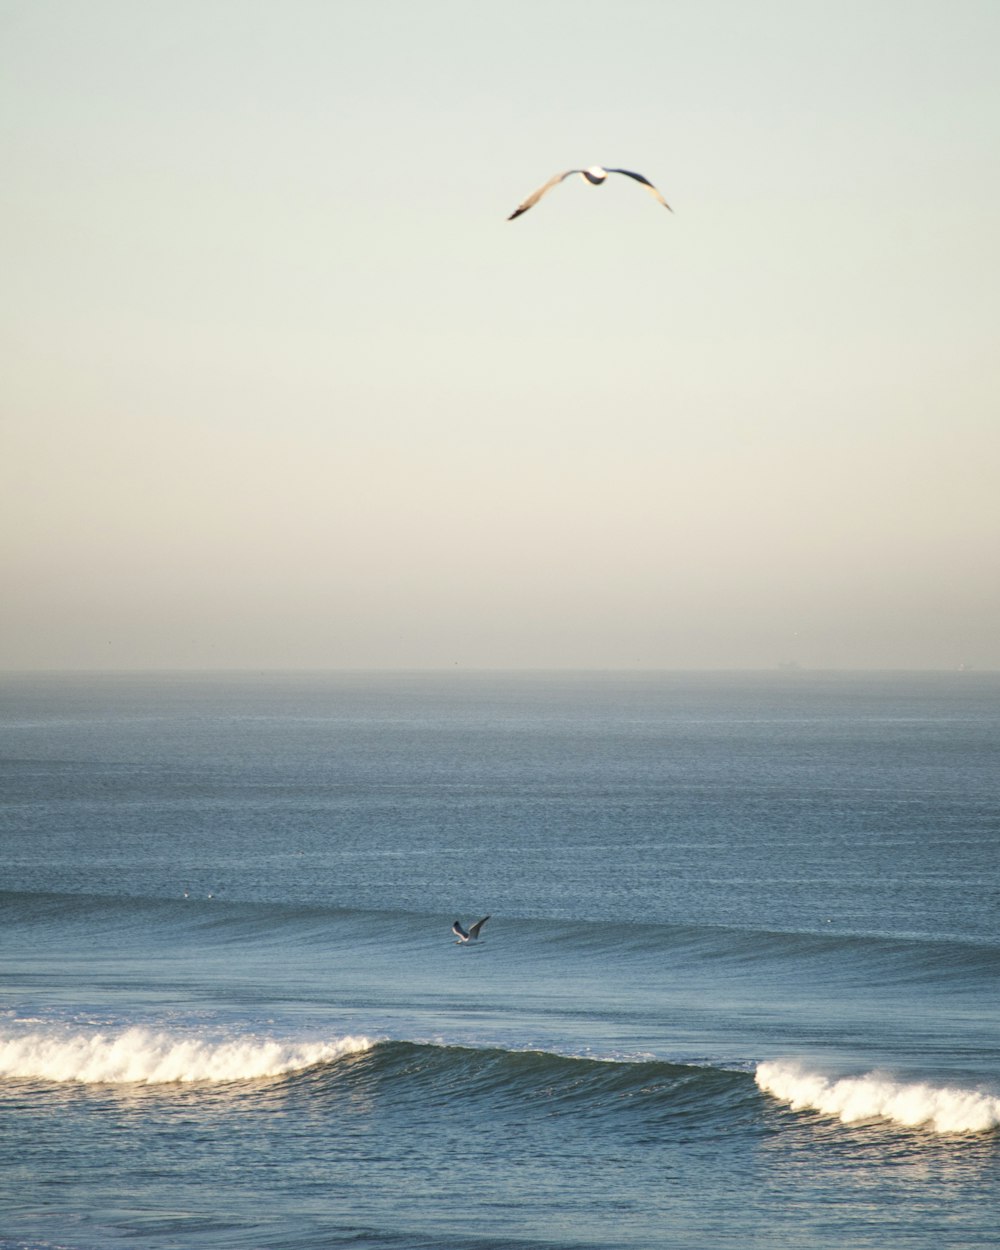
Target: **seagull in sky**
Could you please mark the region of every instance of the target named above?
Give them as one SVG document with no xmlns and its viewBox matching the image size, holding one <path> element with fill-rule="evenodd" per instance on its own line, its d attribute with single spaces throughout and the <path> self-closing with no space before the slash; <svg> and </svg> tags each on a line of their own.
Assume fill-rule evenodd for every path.
<svg viewBox="0 0 1000 1250">
<path fill-rule="evenodd" d="M 586 169 L 571 169 L 554 176 L 542 186 L 526 198 L 506 220 L 512 220 L 524 213 L 540 200 L 550 189 L 571 175 L 578 174 L 591 185 L 601 185 L 609 174 L 619 174 L 629 177 L 644 186 L 669 211 L 673 211 L 657 188 L 642 174 L 624 169 L 612 169 L 599 166 L 593 166 Z"/>
<path fill-rule="evenodd" d="M 468 930 L 464 929 L 458 919 L 453 923 L 452 930 L 459 939 L 458 944 L 461 944 L 477 940 L 479 936 L 479 932 L 482 927 L 490 917 L 486 916 L 470 926 Z"/>
</svg>

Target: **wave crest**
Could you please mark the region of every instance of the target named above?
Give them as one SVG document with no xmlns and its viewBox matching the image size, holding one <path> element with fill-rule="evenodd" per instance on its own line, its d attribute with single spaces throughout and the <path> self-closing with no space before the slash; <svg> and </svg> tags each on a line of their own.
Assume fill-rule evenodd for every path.
<svg viewBox="0 0 1000 1250">
<path fill-rule="evenodd" d="M 365 1037 L 348 1036 L 325 1042 L 296 1043 L 250 1037 L 214 1041 L 133 1027 L 119 1033 L 100 1032 L 67 1034 L 48 1030 L 0 1035 L 0 1076 L 9 1079 L 37 1079 L 57 1082 L 114 1083 L 230 1082 L 273 1077 L 332 1061 L 345 1055 L 368 1050 L 373 1043 Z"/>
<path fill-rule="evenodd" d="M 904 1084 L 875 1073 L 853 1078 L 830 1080 L 820 1075 L 803 1071 L 798 1065 L 779 1062 L 764 1062 L 756 1068 L 756 1082 L 760 1089 L 789 1104 L 793 1110 L 810 1109 L 838 1117 L 844 1124 L 880 1117 L 908 1127 L 925 1126 L 942 1133 L 970 1133 L 991 1131 L 1000 1126 L 1000 1099 L 979 1091 L 947 1087 L 936 1087 L 923 1083 Z"/>
</svg>

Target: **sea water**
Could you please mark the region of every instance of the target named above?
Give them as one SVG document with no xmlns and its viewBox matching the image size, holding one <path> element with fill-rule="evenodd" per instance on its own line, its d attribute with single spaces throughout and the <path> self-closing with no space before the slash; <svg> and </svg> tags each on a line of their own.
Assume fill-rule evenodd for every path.
<svg viewBox="0 0 1000 1250">
<path fill-rule="evenodd" d="M 971 1248 L 1000 1244 L 1000 676 L 989 674 L 454 674 L 6 675 L 0 682 L 0 890 L 3 1000 L 0 1006 L 0 1247 L 94 1250 L 117 1246 L 299 1250 L 424 1247 Z M 477 944 L 456 945 L 450 924 L 490 914 Z"/>
</svg>

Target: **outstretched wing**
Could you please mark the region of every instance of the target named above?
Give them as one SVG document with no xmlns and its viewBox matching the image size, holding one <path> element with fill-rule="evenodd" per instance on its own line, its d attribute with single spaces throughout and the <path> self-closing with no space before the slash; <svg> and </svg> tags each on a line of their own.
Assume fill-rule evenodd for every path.
<svg viewBox="0 0 1000 1250">
<path fill-rule="evenodd" d="M 474 939 L 478 938 L 480 929 L 490 917 L 486 916 L 469 927 L 469 935 L 470 939 Z"/>
<path fill-rule="evenodd" d="M 528 210 L 550 189 L 572 174 L 582 172 L 578 170 L 568 170 L 554 176 L 522 202 L 506 220 L 512 220 Z"/>
<path fill-rule="evenodd" d="M 469 936 L 469 933 L 465 931 L 458 920 L 453 923 L 452 930 L 461 940 L 468 940 Z"/>
<path fill-rule="evenodd" d="M 673 211 L 663 196 L 659 191 L 649 180 L 639 173 L 623 169 L 608 169 L 607 173 L 615 173 L 627 176 L 635 180 L 647 188 L 656 199 L 671 212 Z"/>
</svg>

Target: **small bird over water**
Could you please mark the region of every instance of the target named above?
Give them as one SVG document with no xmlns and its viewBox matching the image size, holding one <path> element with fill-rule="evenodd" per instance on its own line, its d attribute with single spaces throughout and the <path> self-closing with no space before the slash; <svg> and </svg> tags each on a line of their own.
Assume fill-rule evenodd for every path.
<svg viewBox="0 0 1000 1250">
<path fill-rule="evenodd" d="M 452 930 L 459 939 L 459 944 L 477 940 L 482 927 L 490 917 L 486 916 L 470 926 L 468 930 L 464 929 L 458 919 L 453 923 Z"/>
<path fill-rule="evenodd" d="M 578 174 L 591 185 L 601 185 L 610 173 L 620 174 L 633 179 L 645 187 L 669 211 L 673 211 L 657 188 L 641 174 L 623 169 L 613 169 L 600 166 L 593 166 L 586 169 L 571 169 L 556 175 L 525 199 L 506 220 L 512 220 L 525 212 L 535 204 L 552 188 L 572 174 Z"/>
</svg>

